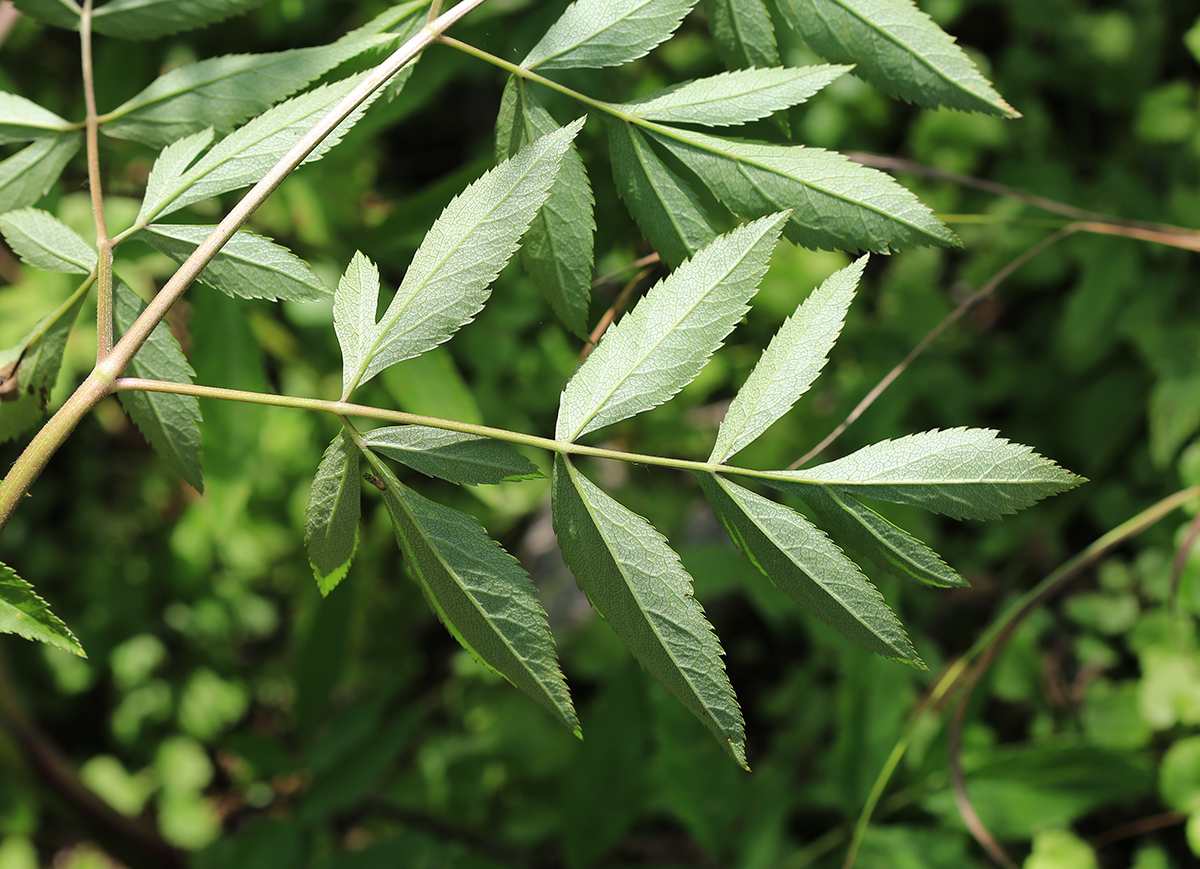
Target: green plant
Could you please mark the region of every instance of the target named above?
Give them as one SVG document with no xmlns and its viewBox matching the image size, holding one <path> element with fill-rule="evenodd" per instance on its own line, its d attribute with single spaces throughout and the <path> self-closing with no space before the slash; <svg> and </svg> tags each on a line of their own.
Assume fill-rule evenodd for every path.
<svg viewBox="0 0 1200 869">
<path fill-rule="evenodd" d="M 1075 485 L 1078 478 L 988 429 L 958 429 L 910 435 L 804 470 L 757 471 L 727 464 L 792 407 L 822 371 L 865 266 L 865 257 L 831 277 L 798 306 L 731 403 L 707 461 L 686 460 L 586 445 L 579 438 L 660 405 L 687 386 L 747 312 L 779 236 L 808 247 L 887 251 L 956 241 L 910 193 L 883 174 L 821 149 L 720 138 L 693 128 L 747 125 L 804 101 L 850 67 L 750 68 L 665 88 L 624 103 L 601 102 L 542 74 L 558 70 L 621 66 L 666 41 L 695 3 L 684 0 L 573 4 L 518 65 L 446 36 L 444 30 L 483 1 L 469 0 L 442 13 L 439 3 L 404 3 L 330 45 L 271 56 L 216 58 L 173 69 L 116 110 L 99 114 L 90 73 L 91 32 L 143 40 L 201 25 L 256 5 L 248 2 L 76 5 L 68 0 L 25 0 L 16 6 L 48 23 L 81 31 L 87 120 L 73 124 L 19 96 L 3 94 L 3 140 L 34 142 L 0 167 L 11 197 L 0 225 L 11 247 L 32 267 L 85 276 L 74 294 L 4 355 L 2 433 L 12 438 L 41 418 L 66 340 L 91 287 L 97 288 L 97 366 L 24 450 L 0 488 L 0 516 L 7 521 L 49 459 L 86 413 L 112 392 L 165 461 L 197 490 L 202 489 L 198 397 L 324 411 L 343 423 L 318 468 L 308 509 L 308 554 L 323 595 L 344 579 L 357 546 L 362 476 L 380 493 L 408 567 L 437 614 L 462 645 L 577 731 L 578 724 L 530 578 L 471 516 L 423 497 L 399 480 L 386 458 L 454 483 L 476 485 L 541 476 L 513 444 L 553 452 L 554 529 L 577 582 L 630 650 L 745 765 L 743 724 L 715 635 L 691 593 L 691 579 L 663 536 L 579 472 L 577 458 L 594 457 L 689 471 L 738 546 L 783 592 L 857 643 L 881 655 L 922 666 L 900 623 L 856 565 L 802 514 L 731 482 L 734 475 L 799 497 L 838 542 L 889 572 L 934 587 L 964 584 L 934 553 L 858 500 L 863 497 L 919 506 L 956 518 L 993 519 Z M 303 301 L 328 294 L 311 268 L 280 245 L 240 229 L 258 205 L 296 168 L 334 147 L 382 93 L 394 97 L 420 51 L 436 40 L 512 73 L 497 123 L 497 165 L 455 197 L 429 231 L 378 322 L 380 275 L 368 257 L 356 254 L 333 293 L 333 324 L 343 356 L 342 394 L 336 401 L 195 386 L 187 360 L 162 320 L 196 279 L 232 296 Z M 498 274 L 520 245 L 524 265 L 568 330 L 582 337 L 590 325 L 588 287 L 594 259 L 591 183 L 573 143 L 584 119 L 560 127 L 533 95 L 533 84 L 564 95 L 604 120 L 618 192 L 663 261 L 674 267 L 589 353 L 563 390 L 554 439 L 351 403 L 354 393 L 390 366 L 421 355 L 448 340 L 480 311 Z M 1001 115 L 1014 114 L 946 35 L 903 0 L 853 3 L 784 3 L 783 13 L 828 60 L 858 62 L 858 73 L 905 100 Z M 100 185 L 99 133 L 161 147 L 133 225 L 110 237 Z M 83 128 L 98 245 L 93 246 L 49 213 L 31 208 L 77 149 Z M 777 61 L 765 6 L 707 3 L 715 37 L 730 65 Z M 4 567 L 3 629 L 82 653 L 72 634 L 10 568 Z M 114 251 L 132 239 L 146 242 L 181 266 L 147 306 L 114 271 Z M 252 189 L 216 228 L 158 222 L 175 211 L 252 184 Z M 332 70 L 399 43 L 378 67 L 286 98 Z M 397 426 L 360 432 L 350 418 L 393 422 Z M 728 214 L 751 221 L 722 234 Z"/>
</svg>

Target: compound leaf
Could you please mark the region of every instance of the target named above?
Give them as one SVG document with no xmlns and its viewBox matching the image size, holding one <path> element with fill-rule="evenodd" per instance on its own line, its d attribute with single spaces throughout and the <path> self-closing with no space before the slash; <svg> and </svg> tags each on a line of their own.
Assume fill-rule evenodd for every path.
<svg viewBox="0 0 1200 869">
<path fill-rule="evenodd" d="M 774 472 L 762 482 L 784 491 L 793 491 L 802 497 L 803 484 L 833 486 L 849 494 L 923 507 L 954 518 L 993 519 L 1023 509 L 1036 501 L 1077 486 L 1083 480 L 1034 452 L 1031 448 L 1009 442 L 993 430 L 956 428 L 915 434 L 870 445 L 840 459 L 808 469 Z"/>
<path fill-rule="evenodd" d="M 717 517 L 746 556 L 789 597 L 853 641 L 882 656 L 924 668 L 898 620 L 875 587 L 832 541 L 800 514 L 713 474 L 699 474 L 700 483 Z"/>
<path fill-rule="evenodd" d="M 97 252 L 74 231 L 48 212 L 33 208 L 25 208 L 0 215 L 0 228 L 10 246 L 25 263 L 39 269 L 57 272 L 88 274 L 97 265 Z"/>
<path fill-rule="evenodd" d="M 724 462 L 752 442 L 788 411 L 818 377 L 827 360 L 827 356 L 842 328 L 846 313 L 868 258 L 864 256 L 849 266 L 832 275 L 802 303 L 776 334 L 753 371 L 731 403 L 720 426 L 709 462 Z"/>
<path fill-rule="evenodd" d="M 53 312 L 41 319 L 16 347 L 0 351 L 0 442 L 13 439 L 35 424 L 45 413 L 61 367 L 63 350 L 87 293 L 78 291 Z"/>
<path fill-rule="evenodd" d="M 693 593 L 692 580 L 665 539 L 644 519 L 616 502 L 582 475 L 561 455 L 555 457 L 552 490 L 554 527 L 564 557 L 582 590 L 638 661 L 712 731 L 737 762 L 746 769 L 744 725 L 741 712 L 722 663 L 723 650 Z"/>
<path fill-rule="evenodd" d="M 967 587 L 968 583 L 920 540 L 910 535 L 865 505 L 832 487 L 824 486 L 812 486 L 795 489 L 797 493 L 816 515 L 824 528 L 840 545 L 870 558 L 881 568 L 898 577 L 934 587 Z"/>
<path fill-rule="evenodd" d="M 37 139 L 63 132 L 70 126 L 69 122 L 54 113 L 23 97 L 7 92 L 0 92 L 0 144 Z"/>
<path fill-rule="evenodd" d="M 286 248 L 250 231 L 243 230 L 236 233 L 198 276 L 199 281 L 232 297 L 250 299 L 255 298 L 304 302 L 328 297 L 331 293 L 309 265 Z M 185 261 L 216 227 L 203 225 L 153 224 L 134 235 L 180 265 Z"/>
<path fill-rule="evenodd" d="M 197 399 L 191 396 L 123 389 L 117 395 L 130 418 L 169 467 L 200 492 L 203 488 L 201 457 L 200 413 Z M 165 321 L 159 323 L 126 368 L 128 376 L 180 383 L 191 383 L 194 373 Z M 145 306 L 133 291 L 122 281 L 114 280 L 114 321 L 122 334 L 130 328 Z"/>
<path fill-rule="evenodd" d="M 857 64 L 855 72 L 890 95 L 928 107 L 945 106 L 954 109 L 1011 117 L 1021 116 L 993 89 L 959 45 L 910 0 L 780 0 L 780 8 L 785 18 L 817 53 L 831 61 Z"/>
<path fill-rule="evenodd" d="M 431 606 L 448 629 L 473 656 L 538 701 L 577 735 L 581 732 L 564 678 L 559 667 L 546 615 L 538 600 L 533 582 L 516 561 L 496 543 L 472 517 L 429 500 L 402 485 L 384 464 L 375 464 L 385 487 L 383 498 L 410 571 L 419 582 Z"/>
<path fill-rule="evenodd" d="M 675 268 L 718 236 L 693 189 L 658 157 L 637 127 L 629 123 L 606 118 L 614 180 L 618 191 L 641 230 L 667 264 Z"/>
<path fill-rule="evenodd" d="M 475 485 L 532 479 L 544 476 L 536 466 L 509 445 L 490 438 L 416 425 L 406 425 L 375 429 L 364 434 L 364 441 L 372 450 L 427 475 L 460 484 Z"/>
<path fill-rule="evenodd" d="M 813 249 L 858 249 L 884 253 L 915 246 L 958 245 L 958 240 L 913 194 L 884 173 L 865 167 L 838 153 L 817 148 L 747 143 L 713 137 L 697 132 L 651 125 L 647 132 L 694 173 L 725 206 L 741 217 L 752 218 L 791 207 L 793 214 L 783 233 L 791 241 Z"/>
<path fill-rule="evenodd" d="M 573 144 L 567 151 L 558 177 L 523 240 L 520 253 L 524 267 L 562 321 L 578 336 L 587 335 L 595 226 L 593 193 L 583 162 Z M 533 96 L 522 80 L 513 76 L 505 88 L 497 121 L 497 160 L 507 159 L 532 142 L 559 129 L 557 123 Z"/>
<path fill-rule="evenodd" d="M 291 149 L 294 143 L 357 85 L 363 76 L 357 75 L 302 94 L 279 104 L 228 135 L 197 160 L 198 155 L 213 135 L 211 130 L 205 130 L 174 143 L 162 152 L 154 167 L 138 219 L 142 224 L 191 204 L 256 183 Z M 329 151 L 362 116 L 373 98 L 368 98 L 334 129 L 305 159 L 305 163 L 315 161 Z"/>
<path fill-rule="evenodd" d="M 750 67 L 776 67 L 781 64 L 773 25 L 768 11 L 762 0 L 702 0 L 717 53 L 727 68 L 734 69 Z"/>
<path fill-rule="evenodd" d="M 359 385 L 389 366 L 417 356 L 447 340 L 482 309 L 492 282 L 514 253 L 520 240 L 547 198 L 570 144 L 584 122 L 583 118 L 535 141 L 509 160 L 488 171 L 453 200 L 427 233 L 392 301 L 377 326 L 351 383 Z"/>
<path fill-rule="evenodd" d="M 796 68 L 748 69 L 722 73 L 714 76 L 664 88 L 618 106 L 619 110 L 646 120 L 712 126 L 733 126 L 764 118 L 775 112 L 803 102 L 846 72 L 852 67 L 823 64 Z"/>
<path fill-rule="evenodd" d="M 359 541 L 358 528 L 361 508 L 360 451 L 348 433 L 344 429 L 330 443 L 319 465 L 312 485 L 306 516 L 306 547 L 309 561 L 322 595 L 328 595 L 347 574 Z"/>
<path fill-rule="evenodd" d="M 28 146 L 0 163 L 0 214 L 33 204 L 49 191 L 67 164 L 79 149 L 82 139 L 78 132 L 66 132 L 38 139 Z"/>
<path fill-rule="evenodd" d="M 328 45 L 264 54 L 228 55 L 185 64 L 168 71 L 135 96 L 102 118 L 102 130 L 110 136 L 139 141 L 159 148 L 210 126 L 224 134 L 315 80 L 329 70 L 377 45 L 391 44 L 395 37 L 379 36 L 356 41 L 341 41 Z"/>
<path fill-rule="evenodd" d="M 697 0 L 579 0 L 571 4 L 520 64 L 527 69 L 599 68 L 619 65 L 640 58 L 671 36 Z"/>
<path fill-rule="evenodd" d="M 16 634 L 32 641 L 41 642 L 85 658 L 86 654 L 76 638 L 63 622 L 51 611 L 45 601 L 36 593 L 31 585 L 23 580 L 9 567 L 0 562 L 0 632 Z"/>
<path fill-rule="evenodd" d="M 747 301 L 756 291 L 787 215 L 776 214 L 740 227 L 714 241 L 664 280 L 657 284 L 621 322 L 609 329 L 603 341 L 591 353 L 562 391 L 556 438 L 572 442 L 585 433 L 619 421 L 666 402 L 698 374 L 703 365 L 748 310 Z"/>
<path fill-rule="evenodd" d="M 341 279 L 334 293 L 333 317 L 335 330 L 343 356 L 343 400 L 347 400 L 357 384 L 357 373 L 364 369 L 367 359 L 366 355 L 374 336 L 380 283 L 378 269 L 373 262 L 360 252 L 356 252 Z"/>
</svg>

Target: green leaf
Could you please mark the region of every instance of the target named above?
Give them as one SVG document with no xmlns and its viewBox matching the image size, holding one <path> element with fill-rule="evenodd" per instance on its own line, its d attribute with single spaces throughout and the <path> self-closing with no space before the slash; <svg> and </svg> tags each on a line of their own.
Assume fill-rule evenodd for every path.
<svg viewBox="0 0 1200 869">
<path fill-rule="evenodd" d="M 153 39 L 179 32 L 199 28 L 246 12 L 262 4 L 265 0 L 110 0 L 105 4 L 97 8 L 93 17 L 93 28 L 95 32 L 124 39 L 141 40 Z"/>
<path fill-rule="evenodd" d="M 361 501 L 361 484 L 359 475 L 360 451 L 348 433 L 343 429 L 333 440 L 325 452 L 317 470 L 312 486 L 306 516 L 306 547 L 309 561 L 322 595 L 328 595 L 346 576 L 358 545 Z"/>
<path fill-rule="evenodd" d="M 67 132 L 35 140 L 32 144 L 0 163 L 0 213 L 32 205 L 48 192 L 80 147 L 81 137 L 78 132 Z"/>
<path fill-rule="evenodd" d="M 310 266 L 286 248 L 250 231 L 243 230 L 236 233 L 199 275 L 199 281 L 232 297 L 250 299 L 256 298 L 305 302 L 328 297 L 331 293 Z M 201 225 L 152 224 L 134 236 L 150 245 L 181 265 L 211 233 L 217 227 Z"/>
<path fill-rule="evenodd" d="M 643 56 L 671 36 L 697 0 L 578 0 L 571 4 L 526 57 L 520 66 L 530 69 L 540 66 L 544 69 L 599 68 L 620 65 Z"/>
<path fill-rule="evenodd" d="M 69 629 L 49 608 L 44 600 L 8 566 L 0 563 L 0 632 L 16 634 L 32 641 L 42 642 L 81 657 L 87 657 L 82 647 Z"/>
<path fill-rule="evenodd" d="M 888 607 L 881 594 L 832 541 L 800 514 L 713 474 L 697 474 L 703 489 L 716 515 L 739 548 L 773 582 L 793 600 L 856 643 L 884 657 L 924 668 L 895 614 Z"/>
<path fill-rule="evenodd" d="M 562 455 L 555 457 L 552 489 L 553 523 L 562 552 L 579 585 L 636 659 L 712 732 L 740 765 L 746 769 L 744 725 L 741 712 L 725 671 L 720 644 L 693 595 L 692 580 L 665 539 L 644 519 L 619 504 L 579 473 Z"/>
<path fill-rule="evenodd" d="M 709 27 L 718 54 L 727 68 L 734 69 L 750 67 L 776 67 L 781 64 L 773 25 L 768 11 L 762 0 L 703 0 L 703 6 L 707 15 Z"/>
<path fill-rule="evenodd" d="M 356 41 L 340 41 L 329 45 L 264 54 L 228 55 L 185 64 L 168 71 L 142 91 L 102 118 L 102 131 L 113 137 L 134 140 L 160 147 L 210 126 L 220 133 L 225 133 L 312 82 L 331 69 L 373 47 L 393 43 L 395 37 L 378 36 Z"/>
<path fill-rule="evenodd" d="M 378 269 L 373 262 L 360 252 L 356 252 L 339 282 L 334 294 L 333 314 L 335 331 L 343 357 L 343 400 L 347 400 L 357 384 L 359 371 L 363 370 L 368 360 L 367 353 L 374 339 L 380 282 Z"/>
<path fill-rule="evenodd" d="M 78 29 L 80 13 L 80 6 L 73 0 L 13 0 L 15 6 L 25 14 L 42 23 L 70 29 Z"/>
<path fill-rule="evenodd" d="M 476 658 L 538 701 L 578 736 L 580 730 L 565 680 L 559 667 L 546 615 L 539 602 L 532 581 L 516 561 L 496 543 L 472 517 L 428 500 L 402 485 L 385 465 L 378 463 L 376 467 L 386 486 L 383 497 L 408 566 L 435 612 L 459 642 Z"/>
<path fill-rule="evenodd" d="M 63 132 L 70 126 L 69 122 L 50 111 L 23 97 L 8 92 L 0 92 L 0 144 L 37 139 Z"/>
<path fill-rule="evenodd" d="M 415 425 L 407 425 L 375 429 L 362 435 L 366 444 L 374 451 L 427 475 L 455 483 L 473 485 L 533 479 L 544 476 L 531 462 L 509 445 L 490 438 Z"/>
<path fill-rule="evenodd" d="M 830 277 L 802 303 L 774 337 L 752 373 L 733 400 L 720 426 L 709 462 L 723 463 L 756 439 L 789 410 L 818 377 L 839 334 L 867 260 L 865 256 Z"/>
<path fill-rule="evenodd" d="M 523 149 L 519 154 L 484 174 L 448 205 L 423 240 L 397 292 L 375 330 L 373 339 L 352 382 L 359 385 L 392 364 L 414 357 L 442 343 L 478 313 L 490 292 L 490 285 L 517 248 L 520 239 L 547 198 L 571 142 L 585 121 L 582 117 L 567 127 L 545 136 Z"/>
<path fill-rule="evenodd" d="M 203 200 L 256 183 L 292 148 L 298 138 L 306 133 L 360 82 L 363 76 L 358 75 L 320 87 L 279 104 L 233 132 L 187 168 L 213 136 L 210 129 L 176 142 L 163 151 L 154 167 L 137 221 L 143 223 Z M 368 98 L 307 156 L 304 163 L 313 162 L 329 151 L 362 116 L 373 99 Z"/>
<path fill-rule="evenodd" d="M 40 320 L 16 347 L 0 351 L 0 442 L 15 438 L 39 421 L 45 413 L 61 367 L 63 353 L 70 331 L 76 320 L 86 294 L 79 290 L 56 310 Z"/>
<path fill-rule="evenodd" d="M 167 465 L 198 491 L 203 491 L 201 459 L 200 413 L 197 399 L 192 396 L 124 390 L 117 394 L 130 418 Z M 157 325 L 146 342 L 126 367 L 127 376 L 179 383 L 191 383 L 194 373 L 165 321 Z M 122 335 L 130 328 L 145 306 L 133 291 L 119 279 L 114 281 L 114 321 Z"/>
<path fill-rule="evenodd" d="M 968 583 L 920 540 L 910 535 L 874 511 L 835 488 L 826 486 L 797 487 L 796 492 L 813 511 L 826 531 L 843 547 L 870 558 L 882 569 L 898 577 L 934 587 L 968 587 Z"/>
<path fill-rule="evenodd" d="M 28 265 L 48 271 L 87 274 L 95 268 L 97 263 L 97 252 L 75 232 L 49 213 L 35 208 L 26 208 L 0 215 L 0 228 L 10 246 Z"/>
<path fill-rule="evenodd" d="M 1084 480 L 1024 446 L 1008 442 L 994 430 L 957 428 L 920 433 L 867 446 L 845 457 L 809 469 L 773 472 L 761 480 L 772 487 L 802 495 L 803 484 L 832 486 L 853 495 L 918 506 L 955 518 L 992 519 L 1016 512 L 1045 497 L 1071 489 Z"/>
<path fill-rule="evenodd" d="M 955 109 L 1017 118 L 1021 115 L 1008 105 L 949 36 L 909 0 L 779 0 L 780 9 L 787 21 L 818 54 L 833 62 L 856 63 L 856 73 L 891 95 L 928 107 L 944 106 Z"/>
<path fill-rule="evenodd" d="M 714 239 L 717 233 L 693 189 L 660 159 L 638 129 L 630 123 L 605 118 L 608 131 L 613 174 L 617 189 L 638 225 L 664 261 L 670 266 L 677 267 Z"/>
<path fill-rule="evenodd" d="M 213 141 L 215 133 L 211 127 L 177 141 L 163 149 L 155 161 L 148 177 L 142 204 L 137 219 L 138 224 L 148 224 L 172 199 L 182 188 L 178 184 L 187 170 Z"/>
<path fill-rule="evenodd" d="M 775 112 L 801 103 L 849 70 L 850 66 L 835 66 L 826 64 L 794 68 L 747 69 L 721 74 L 660 89 L 618 106 L 621 111 L 651 121 L 717 126 L 739 125 L 766 117 Z"/>
<path fill-rule="evenodd" d="M 787 214 L 777 214 L 746 225 L 720 237 L 650 290 L 631 313 L 610 329 L 562 391 L 556 438 L 572 442 L 582 435 L 666 402 L 697 375 L 706 361 L 748 310 L 747 304 L 766 271 L 772 251 Z"/>
<path fill-rule="evenodd" d="M 587 335 L 595 226 L 593 193 L 583 162 L 573 144 L 567 150 L 558 177 L 523 240 L 520 253 L 524 267 L 559 317 L 574 334 L 583 337 Z M 497 122 L 497 160 L 507 159 L 534 141 L 559 129 L 553 118 L 536 100 L 519 77 L 511 76 L 503 95 Z"/>
<path fill-rule="evenodd" d="M 860 249 L 883 253 L 916 246 L 957 245 L 958 241 L 913 194 L 884 173 L 865 167 L 838 153 L 810 147 L 757 144 L 721 139 L 696 132 L 650 126 L 647 132 L 694 173 L 726 207 L 739 216 L 751 218 L 789 208 L 794 209 L 783 235 L 797 244 L 816 249 Z"/>
</svg>

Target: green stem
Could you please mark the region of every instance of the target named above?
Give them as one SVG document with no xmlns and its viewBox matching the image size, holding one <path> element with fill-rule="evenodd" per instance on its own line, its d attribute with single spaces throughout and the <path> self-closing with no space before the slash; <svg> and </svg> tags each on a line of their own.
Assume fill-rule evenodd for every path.
<svg viewBox="0 0 1200 869">
<path fill-rule="evenodd" d="M 542 76 L 531 70 L 512 63 L 454 38 L 442 35 L 439 41 L 464 53 L 482 60 L 507 71 L 516 76 L 538 83 L 584 104 L 631 123 L 646 123 L 636 116 L 621 111 L 614 105 L 597 100 Z"/>
<path fill-rule="evenodd" d="M 430 23 L 372 71 L 289 150 L 242 199 L 173 275 L 107 356 L 95 368 L 76 391 L 37 434 L 0 484 L 0 531 L 4 528 L 13 513 L 50 459 L 86 414 L 111 392 L 114 382 L 163 319 L 200 273 L 257 209 L 333 130 L 376 90 L 410 62 L 445 30 L 486 0 L 464 0 Z"/>
<path fill-rule="evenodd" d="M 567 442 L 486 426 L 373 407 L 346 402 L 261 393 L 190 384 L 134 378 L 120 378 L 114 382 L 113 391 L 140 390 L 322 412 L 344 418 L 353 417 L 407 425 L 418 425 L 495 439 L 563 454 L 594 457 L 701 473 L 719 473 L 763 479 L 778 479 L 780 474 L 708 462 L 702 462 L 607 449 Z M 806 480 L 788 474 L 787 481 L 823 485 L 826 481 Z"/>
<path fill-rule="evenodd" d="M 92 0 L 85 0 L 80 15 L 80 29 L 82 76 L 86 111 L 85 128 L 88 180 L 98 252 L 97 335 L 96 359 L 98 365 L 110 353 L 113 345 L 113 245 L 108 233 L 104 210 L 99 157 L 99 125 L 95 94 L 92 49 Z"/>
<path fill-rule="evenodd" d="M 859 817 L 843 868 L 851 869 L 873 813 L 891 776 L 902 758 L 925 712 L 933 707 L 955 687 L 973 662 L 996 644 L 1003 643 L 1026 617 L 1076 575 L 1112 549 L 1144 531 L 1184 504 L 1200 496 L 1200 483 L 1170 495 L 1103 535 L 1028 591 L 982 634 L 970 648 L 942 676 L 919 707 L 885 764 Z"/>
</svg>

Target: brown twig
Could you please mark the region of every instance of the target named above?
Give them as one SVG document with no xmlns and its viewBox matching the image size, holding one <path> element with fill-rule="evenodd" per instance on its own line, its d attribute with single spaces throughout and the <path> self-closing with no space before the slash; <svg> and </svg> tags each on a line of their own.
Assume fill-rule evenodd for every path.
<svg viewBox="0 0 1200 869">
<path fill-rule="evenodd" d="M 626 265 L 619 269 L 599 278 L 596 279 L 590 284 L 593 289 L 611 282 L 616 278 L 632 270 L 642 268 L 650 265 L 659 263 L 661 261 L 659 255 L 655 252 L 640 258 Z"/>
<path fill-rule="evenodd" d="M 654 271 L 654 267 L 645 267 L 634 278 L 627 283 L 611 306 L 606 311 L 596 326 L 590 334 L 587 342 L 581 352 L 579 358 L 580 364 L 587 357 L 616 318 L 626 307 L 633 292 L 642 281 Z M 652 261 L 657 262 L 657 254 Z"/>
<path fill-rule="evenodd" d="M 1169 607 L 1171 611 L 1177 612 L 1178 606 L 1178 594 L 1180 581 L 1188 560 L 1200 534 L 1200 514 L 1196 515 L 1190 524 L 1184 540 L 1176 553 L 1173 563 L 1169 596 Z"/>
<path fill-rule="evenodd" d="M 7 728 L 25 760 L 37 774 L 39 782 L 79 817 L 102 847 L 134 869 L 182 869 L 185 863 L 183 854 L 163 840 L 153 828 L 138 820 L 119 813 L 86 786 L 73 768 L 39 729 L 25 710 L 9 678 L 4 662 L 0 657 L 0 725 Z"/>
<path fill-rule="evenodd" d="M 1133 820 L 1113 828 L 1088 840 L 1093 848 L 1099 849 L 1119 841 L 1149 832 L 1178 824 L 1186 821 L 1188 817 L 1187 813 L 1176 811 L 1171 811 Z"/>
<path fill-rule="evenodd" d="M 1084 223 L 1102 225 L 1104 229 L 1087 227 L 1086 231 L 1105 232 L 1150 240 L 1200 251 L 1200 231 L 1169 225 L 1114 217 L 1083 209 L 993 182 L 932 167 L 897 157 L 850 151 L 847 156 L 864 165 L 891 171 L 902 171 L 938 180 L 943 180 L 1024 202 L 1034 207 Z M 1131 232 L 1112 232 L 1117 228 L 1147 233 L 1141 237 Z M 1177 241 L 1162 241 L 1165 236 L 1177 237 Z"/>
<path fill-rule="evenodd" d="M 859 403 L 842 422 L 823 440 L 802 457 L 790 465 L 788 469 L 796 469 L 822 452 L 832 443 L 872 405 L 895 380 L 951 325 L 956 322 L 975 305 L 995 292 L 996 288 L 1014 272 L 1042 251 L 1069 235 L 1080 230 L 1081 224 L 1071 224 L 1037 243 L 1015 258 L 997 273 L 980 289 L 962 302 L 924 337 L 901 362 L 892 369 Z"/>
</svg>

